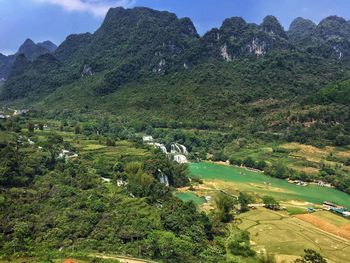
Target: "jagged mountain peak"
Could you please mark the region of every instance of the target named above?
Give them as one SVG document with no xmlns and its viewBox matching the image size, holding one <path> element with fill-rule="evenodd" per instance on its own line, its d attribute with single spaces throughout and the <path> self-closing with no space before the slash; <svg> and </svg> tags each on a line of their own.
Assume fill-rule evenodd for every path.
<svg viewBox="0 0 350 263">
<path fill-rule="evenodd" d="M 342 17 L 335 15 L 331 15 L 333 16 L 329 16 L 325 18 L 320 21 L 319 25 L 321 25 L 325 23 L 331 22 L 335 23 L 339 23 L 343 24 L 347 23 L 346 19 L 345 19 Z"/>
<path fill-rule="evenodd" d="M 54 50 L 57 48 L 56 47 L 52 42 L 48 41 L 36 44 L 34 41 L 28 38 L 25 41 L 20 47 L 17 53 L 17 55 L 22 54 L 24 54 L 28 59 L 33 61 L 41 55 L 53 52 L 50 50 Z"/>
<path fill-rule="evenodd" d="M 51 52 L 51 53 L 55 52 L 56 48 L 57 50 L 57 44 L 56 46 L 53 42 L 46 40 L 48 41 L 44 41 L 37 44 L 39 46 L 45 48 Z"/>
<path fill-rule="evenodd" d="M 260 26 L 264 32 L 280 36 L 285 38 L 287 36 L 285 31 L 283 27 L 280 23 L 278 19 L 275 16 L 269 15 L 264 18 L 262 23 Z"/>
<path fill-rule="evenodd" d="M 233 18 L 225 19 L 220 29 L 223 33 L 234 34 L 241 34 L 247 27 L 247 22 L 241 17 L 231 17 Z"/>
<path fill-rule="evenodd" d="M 316 29 L 316 34 L 325 40 L 327 40 L 343 38 L 350 40 L 350 27 L 348 23 L 344 18 L 337 16 L 329 16 L 321 21 L 317 26 Z"/>
<path fill-rule="evenodd" d="M 287 33 L 290 39 L 293 43 L 298 44 L 308 42 L 312 41 L 311 40 L 311 38 L 317 26 L 314 22 L 308 19 L 305 19 L 301 17 L 297 17 L 299 18 L 294 19 L 290 25 L 289 29 Z"/>
<path fill-rule="evenodd" d="M 176 14 L 166 11 L 160 11 L 149 8 L 143 7 L 137 7 L 130 9 L 125 9 L 122 7 L 117 7 L 115 8 L 111 8 L 108 12 L 101 27 L 97 32 L 104 31 L 108 31 L 112 32 L 116 29 L 126 26 L 131 27 L 156 26 L 160 26 L 169 27 L 175 24 L 182 25 L 183 33 L 192 36 L 198 36 L 197 31 L 193 23 L 190 18 L 183 18 L 179 19 Z"/>
<path fill-rule="evenodd" d="M 27 38 L 19 48 L 18 53 L 25 53 L 26 49 L 35 47 L 36 45 L 33 40 L 32 40 L 28 38 L 28 40 Z"/>
<path fill-rule="evenodd" d="M 315 29 L 317 25 L 311 20 L 310 19 L 306 19 L 301 17 L 297 17 L 299 18 L 294 19 L 290 25 L 289 30 L 290 31 L 302 29 Z"/>
</svg>

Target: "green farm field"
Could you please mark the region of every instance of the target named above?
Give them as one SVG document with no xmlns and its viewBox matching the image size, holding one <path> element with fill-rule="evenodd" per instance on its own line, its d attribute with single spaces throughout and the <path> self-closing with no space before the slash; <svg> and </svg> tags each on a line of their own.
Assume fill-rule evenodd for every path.
<svg viewBox="0 0 350 263">
<path fill-rule="evenodd" d="M 276 255 L 277 262 L 293 262 L 295 258 L 302 254 L 305 248 L 313 249 L 320 252 L 327 258 L 328 262 L 347 262 L 350 255 L 350 241 L 338 236 L 320 229 L 296 217 L 290 216 L 285 212 L 277 212 L 261 208 L 256 210 L 252 210 L 237 217 L 238 225 L 239 229 L 249 231 L 253 247 L 256 251 L 267 252 Z M 332 216 L 329 212 L 328 218 Z"/>
<path fill-rule="evenodd" d="M 199 198 L 196 194 L 189 192 L 178 192 L 174 195 L 183 201 L 187 202 L 188 201 L 193 201 L 196 205 L 200 205 L 204 203 L 205 202 L 204 198 L 200 197 Z"/>
<path fill-rule="evenodd" d="M 322 187 L 311 185 L 305 187 L 292 184 L 289 183 L 285 180 L 278 179 L 267 176 L 262 173 L 254 172 L 241 168 L 202 162 L 204 163 L 196 163 L 190 164 L 190 171 L 193 176 L 206 180 L 226 182 L 229 186 L 232 184 L 241 190 L 248 191 L 264 195 L 270 195 L 281 201 L 293 200 L 310 202 L 317 204 L 321 204 L 325 201 L 330 201 L 350 208 L 350 195 L 342 192 L 335 189 Z"/>
</svg>

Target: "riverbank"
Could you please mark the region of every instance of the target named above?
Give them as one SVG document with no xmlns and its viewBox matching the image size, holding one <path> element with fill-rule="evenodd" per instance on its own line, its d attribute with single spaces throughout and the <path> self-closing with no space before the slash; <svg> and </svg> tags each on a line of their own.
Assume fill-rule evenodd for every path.
<svg viewBox="0 0 350 263">
<path fill-rule="evenodd" d="M 192 175 L 203 180 L 209 181 L 216 185 L 218 189 L 223 188 L 229 188 L 243 190 L 256 193 L 262 195 L 270 195 L 281 201 L 294 200 L 304 202 L 304 201 L 317 204 L 321 204 L 325 201 L 329 201 L 346 207 L 349 209 L 350 199 L 350 195 L 347 194 L 335 189 L 323 187 L 315 185 L 301 186 L 289 183 L 285 180 L 274 178 L 267 176 L 262 173 L 255 172 L 244 169 L 226 165 L 207 162 L 201 163 L 193 163 L 188 166 Z"/>
</svg>

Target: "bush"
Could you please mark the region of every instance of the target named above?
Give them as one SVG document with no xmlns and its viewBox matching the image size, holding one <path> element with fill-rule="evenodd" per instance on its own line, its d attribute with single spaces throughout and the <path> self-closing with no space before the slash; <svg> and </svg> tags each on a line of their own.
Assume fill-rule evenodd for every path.
<svg viewBox="0 0 350 263">
<path fill-rule="evenodd" d="M 228 160 L 228 156 L 225 155 L 223 151 L 220 151 L 216 152 L 213 154 L 212 161 L 216 162 L 220 162 L 220 161 L 224 162 Z"/>
<path fill-rule="evenodd" d="M 230 164 L 233 165 L 241 166 L 243 162 L 241 159 L 238 159 L 234 157 L 231 157 L 229 160 Z"/>
<path fill-rule="evenodd" d="M 116 144 L 114 140 L 110 138 L 107 138 L 106 141 L 106 146 L 116 146 Z"/>
<path fill-rule="evenodd" d="M 230 241 L 228 245 L 228 247 L 230 251 L 233 255 L 236 255 L 240 256 L 247 257 L 255 256 L 256 252 L 251 249 L 250 244 L 250 239 L 249 232 L 246 231 L 242 231 L 240 232 L 234 236 L 234 240 Z"/>
</svg>

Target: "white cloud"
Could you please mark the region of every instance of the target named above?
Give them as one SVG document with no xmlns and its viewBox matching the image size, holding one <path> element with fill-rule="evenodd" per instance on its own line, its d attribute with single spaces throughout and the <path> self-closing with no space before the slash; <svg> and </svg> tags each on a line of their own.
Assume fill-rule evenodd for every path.
<svg viewBox="0 0 350 263">
<path fill-rule="evenodd" d="M 96 16 L 105 16 L 109 8 L 119 6 L 128 7 L 133 6 L 136 0 L 33 0 L 34 2 L 47 4 L 51 4 L 59 6 L 63 8 L 68 11 L 84 12 L 88 12 Z"/>
</svg>

